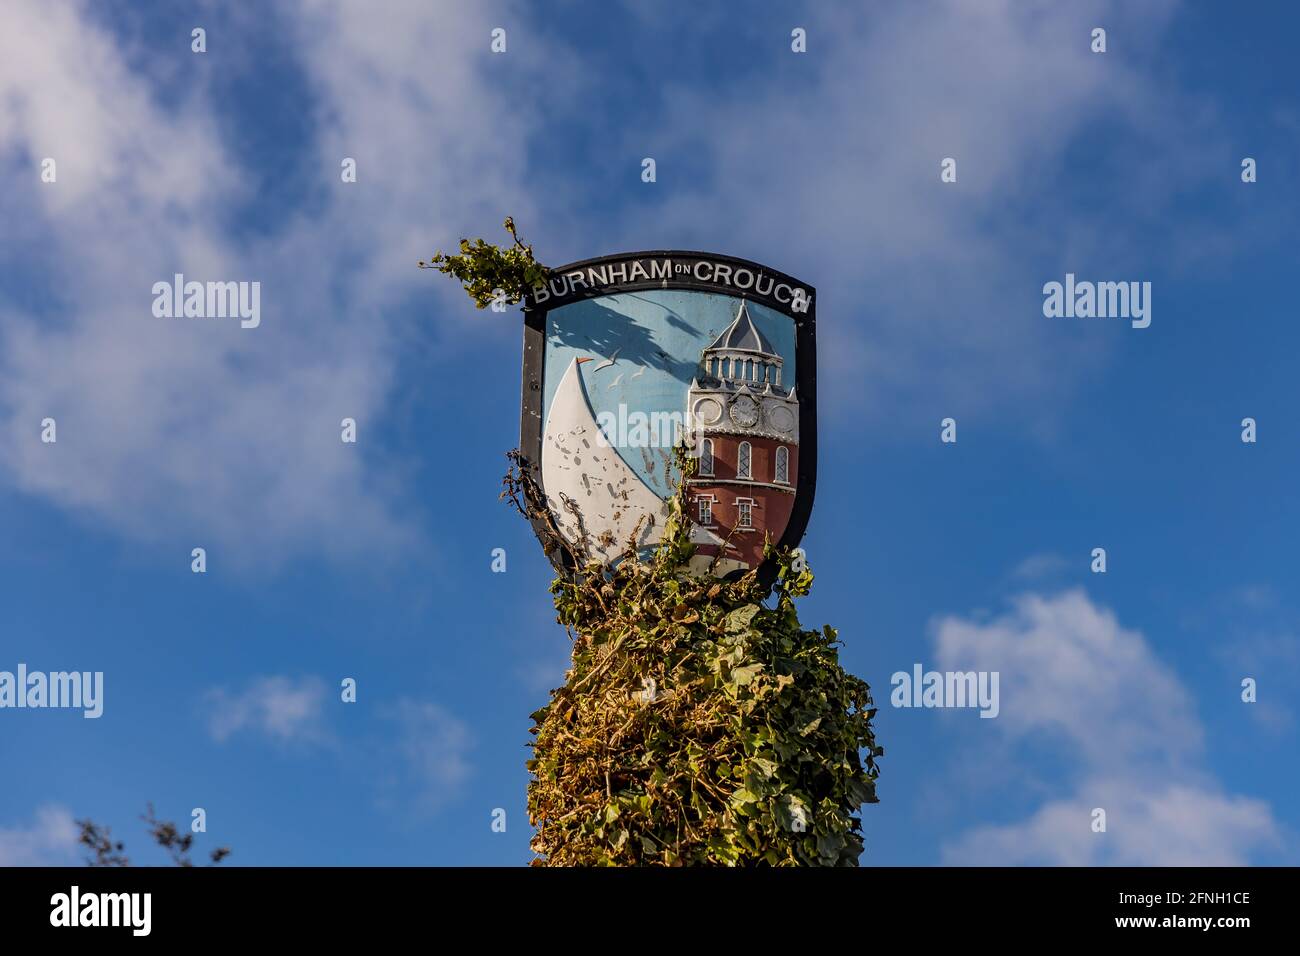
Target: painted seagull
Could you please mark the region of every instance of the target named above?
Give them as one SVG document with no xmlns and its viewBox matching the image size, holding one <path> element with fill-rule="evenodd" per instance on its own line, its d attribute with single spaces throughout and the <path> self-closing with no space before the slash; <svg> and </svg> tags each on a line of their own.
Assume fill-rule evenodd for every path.
<svg viewBox="0 0 1300 956">
<path fill-rule="evenodd" d="M 593 373 L 612 366 L 616 363 L 618 355 L 621 351 L 621 346 L 606 360 L 596 365 L 592 369 Z"/>
</svg>

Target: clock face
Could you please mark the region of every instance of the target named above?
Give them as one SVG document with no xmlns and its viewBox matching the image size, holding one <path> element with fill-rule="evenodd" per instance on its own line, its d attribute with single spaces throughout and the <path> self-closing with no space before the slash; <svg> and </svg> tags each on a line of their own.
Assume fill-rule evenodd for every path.
<svg viewBox="0 0 1300 956">
<path fill-rule="evenodd" d="M 731 404 L 730 415 L 733 422 L 742 427 L 753 427 L 759 421 L 759 408 L 756 402 L 748 396 L 742 395 Z"/>
<path fill-rule="evenodd" d="M 793 430 L 795 422 L 793 413 L 789 408 L 783 405 L 778 405 L 769 413 L 769 418 L 772 425 L 776 430 L 784 434 L 788 434 Z"/>
<path fill-rule="evenodd" d="M 696 418 L 705 425 L 715 424 L 721 417 L 722 409 L 720 403 L 712 398 L 705 398 L 696 403 L 695 410 Z"/>
</svg>

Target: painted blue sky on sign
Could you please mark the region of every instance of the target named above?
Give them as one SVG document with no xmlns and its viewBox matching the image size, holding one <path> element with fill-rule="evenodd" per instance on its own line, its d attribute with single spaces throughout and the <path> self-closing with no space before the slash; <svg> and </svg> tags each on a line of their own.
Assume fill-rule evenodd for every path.
<svg viewBox="0 0 1300 956">
<path fill-rule="evenodd" d="M 594 357 L 583 371 L 589 401 L 598 420 L 604 411 L 618 417 L 620 404 L 626 406 L 625 414 L 663 412 L 685 414 L 687 390 L 698 370 L 701 352 L 736 319 L 742 300 L 738 297 L 687 290 L 652 289 L 593 298 L 567 305 L 548 313 L 542 418 L 545 423 L 560 380 L 573 358 Z M 784 382 L 796 383 L 795 325 L 790 318 L 751 300 L 748 309 L 756 325 L 784 360 Z M 623 459 L 662 497 L 671 492 L 665 482 L 664 463 L 671 454 L 668 448 L 618 448 Z M 612 366 L 600 367 L 610 357 L 617 358 Z"/>
</svg>

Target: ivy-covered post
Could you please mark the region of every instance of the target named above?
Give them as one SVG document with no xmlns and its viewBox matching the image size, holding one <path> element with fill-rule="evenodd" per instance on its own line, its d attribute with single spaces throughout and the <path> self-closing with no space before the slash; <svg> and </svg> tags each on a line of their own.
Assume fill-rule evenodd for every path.
<svg viewBox="0 0 1300 956">
<path fill-rule="evenodd" d="M 784 359 L 750 312 L 763 316 L 762 305 L 740 299 L 739 314 L 704 353 L 699 381 L 690 380 L 693 407 L 731 395 L 733 430 L 747 439 L 732 466 L 751 510 L 732 516 L 725 539 L 703 498 L 714 501 L 725 442 L 689 445 L 697 414 L 663 459 L 663 510 L 638 508 L 628 474 L 605 481 L 616 514 L 583 512 L 583 497 L 542 488 L 530 448 L 513 451 L 503 494 L 529 519 L 560 573 L 551 586 L 558 618 L 574 640 L 566 682 L 534 716 L 528 804 L 537 865 L 856 865 L 863 848 L 859 809 L 876 801 L 879 747 L 871 724 L 875 711 L 868 685 L 842 669 L 834 628 L 804 629 L 795 602 L 808 593 L 814 577 L 803 552 L 760 538 L 758 556 L 732 541 L 752 534 L 752 508 L 790 506 L 781 484 L 794 484 L 798 432 L 782 439 L 780 408 L 797 408 L 794 387 L 780 384 Z M 506 220 L 514 244 L 504 251 L 483 241 L 462 240 L 460 256 L 435 256 L 429 266 L 457 278 L 480 309 L 502 297 L 518 303 L 549 276 Z M 553 440 L 564 469 L 583 467 L 604 478 L 627 463 L 601 453 L 604 436 L 578 423 Z M 642 345 L 625 337 L 620 345 L 606 343 L 601 369 Z M 760 466 L 769 469 L 770 499 L 748 491 Z M 570 382 L 582 418 L 591 412 L 583 378 Z M 805 291 L 783 276 L 794 302 Z M 754 265 L 728 260 L 736 275 Z M 601 541 L 588 533 L 604 520 Z M 590 491 L 592 475 L 584 473 L 582 488 Z M 754 414 L 740 397 L 753 395 Z"/>
</svg>

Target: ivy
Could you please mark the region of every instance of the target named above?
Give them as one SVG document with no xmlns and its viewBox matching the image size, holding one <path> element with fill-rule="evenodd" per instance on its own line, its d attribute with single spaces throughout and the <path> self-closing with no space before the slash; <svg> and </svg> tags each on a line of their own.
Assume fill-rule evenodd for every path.
<svg viewBox="0 0 1300 956">
<path fill-rule="evenodd" d="M 835 629 L 807 630 L 799 622 L 794 600 L 807 594 L 814 578 L 805 561 L 768 543 L 766 554 L 779 568 L 773 586 L 763 587 L 754 570 L 732 582 L 696 575 L 686 567 L 692 552 L 680 483 L 665 537 L 649 561 L 639 561 L 630 547 L 613 566 L 581 561 L 581 553 L 570 553 L 574 570 L 551 585 L 558 619 L 573 636 L 572 662 L 564 686 L 552 691 L 549 703 L 533 715 L 528 803 L 536 865 L 855 865 L 863 849 L 859 811 L 862 804 L 876 802 L 879 748 L 871 723 L 875 713 L 868 685 L 841 668 Z M 526 459 L 515 452 L 505 494 L 525 513 L 541 518 L 546 543 L 544 500 L 529 477 Z M 681 473 L 688 475 L 695 462 L 679 455 Z M 549 546 L 571 548 L 560 539 Z"/>
<path fill-rule="evenodd" d="M 532 521 L 547 554 L 569 570 L 550 585 L 558 620 L 574 639 L 565 685 L 552 691 L 548 704 L 533 714 L 528 812 L 535 829 L 533 865 L 821 865 L 855 866 L 863 849 L 859 808 L 876 800 L 879 748 L 871 723 L 876 713 L 868 685 L 841 667 L 835 629 L 804 629 L 794 601 L 808 594 L 814 578 L 805 560 L 768 542 L 764 553 L 777 567 L 774 583 L 762 583 L 755 569 L 732 581 L 694 574 L 685 483 L 697 463 L 678 450 L 678 486 L 661 542 L 647 561 L 635 548 L 635 531 L 615 563 L 594 561 L 587 540 L 572 542 L 561 535 L 527 456 L 512 451 L 502 495 Z M 500 300 L 516 303 L 549 275 L 506 218 L 513 245 L 503 249 L 481 239 L 460 241 L 460 254 L 419 263 L 456 278 L 480 309 Z"/>
<path fill-rule="evenodd" d="M 535 259 L 531 245 L 524 244 L 518 237 L 513 219 L 509 217 L 502 223 L 514 242 L 504 249 L 479 237 L 472 241 L 462 238 L 459 243 L 460 254 L 448 256 L 439 251 L 428 261 L 421 260 L 417 265 L 423 269 L 433 269 L 456 278 L 480 310 L 498 301 L 511 304 L 519 303 L 529 291 L 544 281 L 550 272 Z"/>
</svg>

